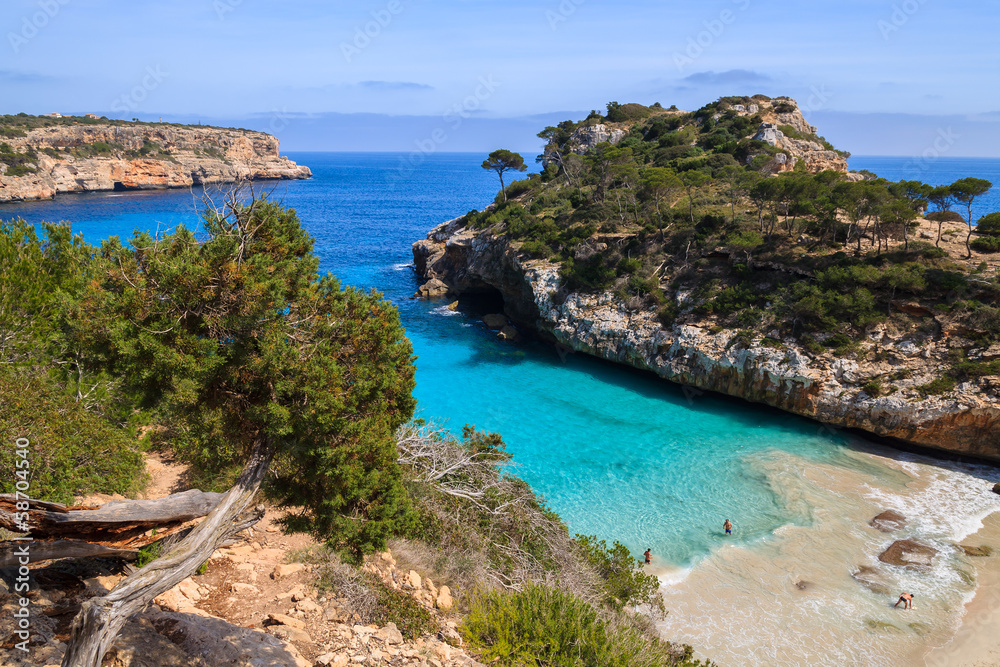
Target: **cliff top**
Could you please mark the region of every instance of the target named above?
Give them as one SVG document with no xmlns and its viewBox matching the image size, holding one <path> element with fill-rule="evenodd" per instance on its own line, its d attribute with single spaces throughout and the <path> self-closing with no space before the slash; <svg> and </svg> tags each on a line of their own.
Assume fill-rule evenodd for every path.
<svg viewBox="0 0 1000 667">
<path fill-rule="evenodd" d="M 39 128 L 108 125 L 120 127 L 133 127 L 142 126 L 154 128 L 199 128 L 245 132 L 255 132 L 241 128 L 225 128 L 220 126 L 185 124 L 178 123 L 115 119 L 89 114 L 82 116 L 77 116 L 61 114 L 53 114 L 37 116 L 24 113 L 0 115 L 0 138 L 15 137 L 21 137 L 28 131 Z"/>
</svg>

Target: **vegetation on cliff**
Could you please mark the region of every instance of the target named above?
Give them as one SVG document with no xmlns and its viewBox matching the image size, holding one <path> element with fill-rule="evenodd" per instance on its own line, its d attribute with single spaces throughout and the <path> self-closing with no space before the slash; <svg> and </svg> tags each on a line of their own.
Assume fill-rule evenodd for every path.
<svg viewBox="0 0 1000 667">
<path fill-rule="evenodd" d="M 488 210 L 469 212 L 460 225 L 510 239 L 523 256 L 558 262 L 565 292 L 612 292 L 631 309 L 656 309 L 663 324 L 703 323 L 757 334 L 797 340 L 805 350 L 834 349 L 847 356 L 875 325 L 887 322 L 918 337 L 932 336 L 940 325 L 957 328 L 966 342 L 952 350 L 950 382 L 996 374 L 995 363 L 969 358 L 968 352 L 1000 342 L 1000 279 L 988 263 L 950 255 L 939 247 L 943 239 L 914 238 L 919 217 L 933 205 L 940 220 L 961 220 L 967 256 L 1000 248 L 996 213 L 981 219 L 976 229 L 971 206 L 990 186 L 990 182 L 968 177 L 937 189 L 917 181 L 890 182 L 872 175 L 825 169 L 795 155 L 796 146 L 771 133 L 776 115 L 798 126 L 782 127 L 785 135 L 833 148 L 806 125 L 791 99 L 724 98 L 691 113 L 611 103 L 606 116 L 594 112 L 583 122 L 565 121 L 538 134 L 549 141 L 542 157 L 543 172 L 514 183 Z"/>
</svg>

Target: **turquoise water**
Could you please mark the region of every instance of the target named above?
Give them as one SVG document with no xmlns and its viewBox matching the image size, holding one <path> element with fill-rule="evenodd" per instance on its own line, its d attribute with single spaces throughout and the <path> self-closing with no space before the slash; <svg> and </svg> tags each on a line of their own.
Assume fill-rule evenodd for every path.
<svg viewBox="0 0 1000 667">
<path fill-rule="evenodd" d="M 683 567 L 698 561 L 722 543 L 757 543 L 783 526 L 808 524 L 816 507 L 779 489 L 769 468 L 776 455 L 790 454 L 797 466 L 834 465 L 858 471 L 870 465 L 851 453 L 845 437 L 784 413 L 716 396 L 690 393 L 654 377 L 579 355 L 559 356 L 553 348 L 539 343 L 502 344 L 473 317 L 451 313 L 439 305 L 410 299 L 418 284 L 411 267 L 410 245 L 438 223 L 489 203 L 497 190 L 496 178 L 479 167 L 482 156 L 469 154 L 433 155 L 419 172 L 401 173 L 397 154 L 296 153 L 290 156 L 313 169 L 313 180 L 277 184 L 273 196 L 295 209 L 315 239 L 323 270 L 335 273 L 347 284 L 376 287 L 397 305 L 418 358 L 417 389 L 420 417 L 445 421 L 456 432 L 465 423 L 502 433 L 518 465 L 516 472 L 532 485 L 566 521 L 572 531 L 624 542 L 637 555 L 650 546 L 661 563 Z M 92 242 L 113 235 L 128 236 L 134 228 L 165 231 L 181 223 L 197 226 L 198 193 L 174 192 L 66 194 L 53 201 L 0 206 L 0 218 L 22 216 L 31 221 L 67 219 Z M 864 472 L 872 479 L 893 477 L 892 471 L 874 465 Z M 737 526 L 735 538 L 724 538 L 721 526 L 727 517 Z"/>
</svg>

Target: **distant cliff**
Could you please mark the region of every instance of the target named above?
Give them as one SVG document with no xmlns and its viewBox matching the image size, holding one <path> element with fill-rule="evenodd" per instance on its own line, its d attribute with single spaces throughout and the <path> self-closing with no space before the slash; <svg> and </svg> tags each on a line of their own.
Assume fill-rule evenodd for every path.
<svg viewBox="0 0 1000 667">
<path fill-rule="evenodd" d="M 42 118 L 28 117 L 19 125 L 19 117 L 6 116 L 0 127 L 0 202 L 48 199 L 59 193 L 110 190 L 133 190 L 179 188 L 212 183 L 226 183 L 244 179 L 302 179 L 312 177 L 309 169 L 279 155 L 279 141 L 271 135 L 247 130 L 165 124 L 134 124 L 103 120 L 84 124 L 61 119 L 46 126 Z"/>
</svg>

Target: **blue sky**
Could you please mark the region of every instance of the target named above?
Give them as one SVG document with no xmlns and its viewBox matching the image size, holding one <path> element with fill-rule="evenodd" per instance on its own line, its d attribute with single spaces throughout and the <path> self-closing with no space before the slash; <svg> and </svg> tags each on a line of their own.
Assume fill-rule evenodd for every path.
<svg viewBox="0 0 1000 667">
<path fill-rule="evenodd" d="M 578 117 L 611 101 L 674 104 L 690 110 L 723 95 L 760 93 L 795 97 L 829 140 L 857 154 L 921 154 L 943 130 L 956 139 L 948 146 L 951 155 L 1000 155 L 1000 47 L 994 34 L 1000 18 L 1000 3 L 932 0 L 848 0 L 809 2 L 786 0 L 716 0 L 707 2 L 574 0 L 364 0 L 352 3 L 311 0 L 175 0 L 171 3 L 109 0 L 5 0 L 0 9 L 0 113 L 96 112 L 122 118 L 141 117 L 250 126 L 274 132 L 290 150 L 407 150 L 444 132 L 441 150 L 484 150 L 502 142 L 517 150 L 536 146 L 534 133 L 553 120 Z"/>
</svg>

